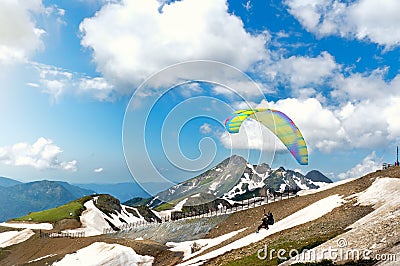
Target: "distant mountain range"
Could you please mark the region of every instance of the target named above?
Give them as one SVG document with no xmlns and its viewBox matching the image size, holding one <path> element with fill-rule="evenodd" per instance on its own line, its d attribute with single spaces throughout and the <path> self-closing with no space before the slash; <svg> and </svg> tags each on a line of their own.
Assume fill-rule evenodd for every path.
<svg viewBox="0 0 400 266">
<path fill-rule="evenodd" d="M 131 182 L 112 184 L 71 184 L 61 181 L 49 181 L 45 180 L 25 183 L 9 178 L 4 177 L 0 177 L 0 222 L 13 218 L 28 214 L 30 212 L 34 212 L 56 207 L 87 195 L 96 194 L 109 194 L 117 198 L 122 201 L 125 201 L 135 197 L 150 197 L 137 183 Z M 163 184 L 153 184 L 157 187 L 163 188 Z"/>
<path fill-rule="evenodd" d="M 167 209 L 173 208 L 180 203 L 180 209 L 185 206 L 193 206 L 211 203 L 211 206 L 223 204 L 233 204 L 232 202 L 239 201 L 257 196 L 264 196 L 279 192 L 295 192 L 305 189 L 314 189 L 333 182 L 319 171 L 313 170 L 305 175 L 291 170 L 287 170 L 282 167 L 274 170 L 267 164 L 254 165 L 250 164 L 242 157 L 233 155 L 216 166 L 197 176 L 180 183 L 158 193 L 155 197 L 151 197 L 136 183 L 100 184 L 76 184 L 72 185 L 66 182 L 58 181 L 47 181 L 47 180 L 24 183 L 0 176 L 0 222 L 34 212 L 56 207 L 87 195 L 96 194 L 110 194 L 128 206 L 147 206 L 155 208 L 167 202 Z M 161 188 L 166 184 L 153 184 Z"/>
<path fill-rule="evenodd" d="M 0 177 L 0 187 L 8 187 L 13 186 L 19 184 L 23 183 L 22 182 L 12 179 L 4 177 Z"/>
<path fill-rule="evenodd" d="M 3 186 L 0 186 L 0 221 L 4 221 L 13 218 L 21 216 L 31 212 L 43 210 L 55 207 L 66 203 L 81 197 L 95 193 L 94 191 L 80 188 L 61 181 L 49 181 L 45 180 L 26 183 L 22 183 L 11 179 L 2 178 L 2 182 Z M 8 184 L 7 188 L 4 184 Z"/>
<path fill-rule="evenodd" d="M 238 201 L 256 196 L 263 196 L 270 195 L 277 192 L 282 193 L 291 191 L 293 193 L 305 189 L 315 189 L 327 183 L 333 183 L 330 179 L 318 171 L 314 170 L 306 174 L 305 176 L 298 172 L 287 170 L 282 167 L 274 170 L 268 165 L 264 163 L 259 165 L 250 165 L 244 158 L 234 155 L 226 159 L 216 166 L 198 176 L 178 184 L 158 193 L 155 197 L 147 201 L 149 205 L 154 208 L 166 202 L 172 205 L 176 205 L 180 202 L 185 201 L 184 205 L 195 204 L 202 204 L 201 201 L 208 202 L 213 201 L 219 198 L 229 201 Z M 136 199 L 128 203 L 147 202 L 144 200 Z"/>
<path fill-rule="evenodd" d="M 76 186 L 87 189 L 92 190 L 100 194 L 109 194 L 117 198 L 123 202 L 135 197 L 149 197 L 149 194 L 142 189 L 137 183 L 133 182 L 124 182 L 126 183 L 104 184 L 97 184 L 93 183 L 85 184 L 73 184 Z M 157 189 L 157 185 L 161 189 L 166 187 L 161 184 L 153 184 Z"/>
</svg>

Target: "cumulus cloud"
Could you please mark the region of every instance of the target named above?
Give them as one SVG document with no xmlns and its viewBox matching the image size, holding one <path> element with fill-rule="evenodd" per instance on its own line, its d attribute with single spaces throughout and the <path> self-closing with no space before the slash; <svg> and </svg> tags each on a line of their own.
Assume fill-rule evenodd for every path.
<svg viewBox="0 0 400 266">
<path fill-rule="evenodd" d="M 250 119 L 246 119 L 242 124 L 238 133 L 230 134 L 226 131 L 222 132 L 219 136 L 219 140 L 224 147 L 228 149 L 251 149 L 256 150 L 277 152 L 282 151 L 287 149 L 278 138 L 269 130 L 258 122 L 254 120 Z"/>
<path fill-rule="evenodd" d="M 190 0 L 170 2 L 160 7 L 160 2 L 156 0 L 127 0 L 120 3 L 106 5 L 93 17 L 85 19 L 80 25 L 82 36 L 81 45 L 92 50 L 94 61 L 97 65 L 97 69 L 109 80 L 124 84 L 137 85 L 150 75 L 171 64 L 189 60 L 202 59 L 207 59 L 219 61 L 233 65 L 242 70 L 247 70 L 256 62 L 266 59 L 267 52 L 264 46 L 266 41 L 266 35 L 262 33 L 257 35 L 253 35 L 245 31 L 242 21 L 237 17 L 229 13 L 226 0 Z"/>
<path fill-rule="evenodd" d="M 382 163 L 382 159 L 378 158 L 375 153 L 376 152 L 372 152 L 372 153 L 365 157 L 362 162 L 358 164 L 346 172 L 344 173 L 339 174 L 338 176 L 340 179 L 344 179 L 358 177 L 364 176 L 364 175 L 377 170 L 381 168 Z"/>
<path fill-rule="evenodd" d="M 36 142 L 32 144 L 24 142 L 18 143 L 11 146 L 0 147 L 0 161 L 8 165 L 21 166 L 29 166 L 40 170 L 49 169 L 59 169 L 73 172 L 77 171 L 77 160 L 67 161 L 61 161 L 59 158 L 63 151 L 60 147 L 54 144 L 52 140 L 41 137 Z"/>
<path fill-rule="evenodd" d="M 45 12 L 41 0 L 24 1 L 20 0 L 5 0 L 0 2 L 0 63 L 6 63 L 24 61 L 35 51 L 41 48 L 43 45 L 41 38 L 45 31 L 37 26 L 35 21 L 32 17 L 33 13 Z"/>
<path fill-rule="evenodd" d="M 390 141 L 398 141 L 400 137 L 400 111 L 398 107 L 400 103 L 400 92 L 395 89 L 399 86 L 400 76 L 396 77 L 390 81 L 384 81 L 383 77 L 374 74 L 363 76 L 356 74 L 335 82 L 337 87 L 332 93 L 333 100 L 320 99 L 316 97 L 287 98 L 272 102 L 263 101 L 258 104 L 251 103 L 252 107 L 265 107 L 280 110 L 289 116 L 300 129 L 311 151 L 316 149 L 326 153 L 330 153 L 337 149 L 368 148 L 378 148 Z M 261 143 L 267 141 L 262 139 L 262 134 L 269 134 L 256 129 L 253 125 L 246 134 L 232 134 L 235 139 L 232 145 L 240 147 L 261 147 Z M 230 146 L 228 135 L 223 135 L 221 139 L 225 146 Z M 248 103 L 239 104 L 234 105 L 243 108 L 249 108 Z M 364 90 L 360 84 L 364 84 L 368 87 L 368 91 Z M 258 134 L 250 139 L 248 134 Z"/>
<path fill-rule="evenodd" d="M 97 168 L 93 170 L 93 172 L 98 173 L 99 173 L 103 172 L 103 168 L 99 167 L 101 168 Z"/>
<path fill-rule="evenodd" d="M 274 102 L 262 102 L 258 107 L 271 106 L 269 107 L 283 112 L 290 117 L 293 121 L 300 129 L 310 149 L 316 148 L 324 152 L 330 152 L 334 149 L 341 146 L 346 140 L 346 135 L 340 121 L 331 110 L 325 107 L 315 98 L 302 99 L 288 98 Z"/>
<path fill-rule="evenodd" d="M 310 0 L 306 1 L 300 0 L 286 0 L 289 11 L 300 22 L 304 28 L 320 37 L 331 35 L 338 35 L 344 37 L 355 38 L 361 40 L 368 40 L 375 43 L 389 47 L 398 46 L 400 43 L 400 30 L 397 26 L 400 22 L 400 18 L 398 15 L 400 11 L 400 2 L 396 0 L 388 0 L 384 1 L 368 0 L 345 1 L 337 0 Z"/>
<path fill-rule="evenodd" d="M 341 104 L 338 107 L 334 106 L 335 112 L 346 132 L 348 138 L 352 143 L 352 147 L 376 147 L 383 145 L 389 141 L 394 141 L 399 138 L 400 129 L 399 108 L 398 108 L 400 93 L 397 88 L 400 84 L 400 74 L 391 80 L 385 80 L 384 71 L 376 70 L 368 74 L 362 74 L 358 73 L 345 77 L 341 76 L 335 80 L 333 85 L 335 88 L 332 92 L 333 99 Z"/>
<path fill-rule="evenodd" d="M 267 75 L 271 77 L 275 80 L 290 85 L 290 87 L 296 90 L 303 87 L 313 85 L 313 86 L 325 83 L 328 78 L 334 76 L 335 72 L 339 69 L 339 65 L 336 64 L 334 57 L 325 51 L 316 57 L 300 56 L 293 56 L 279 60 L 274 63 L 267 68 Z"/>
<path fill-rule="evenodd" d="M 89 77 L 84 77 L 79 80 L 79 81 L 78 85 L 79 93 L 87 94 L 91 95 L 96 99 L 100 101 L 105 101 L 109 100 L 113 98 L 114 90 L 114 86 L 108 82 L 105 78 L 101 77 L 97 77 L 93 78 Z"/>
<path fill-rule="evenodd" d="M 207 123 L 203 123 L 205 124 L 201 125 L 200 129 L 200 133 L 203 134 L 209 134 L 212 130 L 211 125 Z"/>
</svg>

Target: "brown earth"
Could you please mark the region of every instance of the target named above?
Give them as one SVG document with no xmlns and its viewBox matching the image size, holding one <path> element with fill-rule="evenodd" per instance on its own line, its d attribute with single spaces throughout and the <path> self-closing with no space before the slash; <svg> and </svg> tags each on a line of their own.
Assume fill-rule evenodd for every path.
<svg viewBox="0 0 400 266">
<path fill-rule="evenodd" d="M 322 239 L 327 240 L 346 231 L 347 227 L 364 216 L 373 211 L 373 207 L 368 207 L 354 206 L 355 199 L 338 208 L 318 219 L 291 229 L 285 230 L 271 236 L 264 240 L 245 247 L 238 250 L 234 250 L 207 262 L 206 265 L 225 265 L 229 262 L 237 261 L 232 265 L 240 265 L 245 262 L 244 258 L 255 255 L 259 249 L 266 245 L 277 244 L 281 242 L 285 242 L 298 241 L 302 239 L 306 240 Z M 282 219 L 295 212 L 319 200 L 335 194 L 343 195 L 345 197 L 364 191 L 374 182 L 377 177 L 383 177 L 400 178 L 400 167 L 393 167 L 388 169 L 374 172 L 348 183 L 318 193 L 300 197 L 292 198 L 277 202 L 272 203 L 265 206 L 266 210 L 271 210 L 276 218 L 276 221 Z M 264 205 L 246 211 L 233 214 L 217 227 L 210 231 L 207 237 L 215 237 L 229 232 L 235 229 L 228 229 L 236 224 L 241 225 L 237 228 L 249 227 L 247 230 L 211 249 L 206 252 L 216 249 L 255 231 L 263 214 Z"/>
<path fill-rule="evenodd" d="M 64 219 L 59 221 L 58 221 L 53 224 L 53 230 L 56 232 L 65 230 L 69 229 L 73 229 L 81 227 L 81 223 L 75 219 Z"/>
<path fill-rule="evenodd" d="M 167 247 L 152 241 L 138 241 L 107 236 L 101 236 L 71 239 L 65 238 L 54 239 L 50 238 L 40 238 L 37 234 L 23 243 L 0 250 L 0 265 L 21 265 L 31 260 L 51 254 L 58 254 L 53 257 L 44 259 L 28 265 L 39 265 L 50 264 L 62 258 L 67 254 L 72 253 L 95 242 L 116 243 L 131 247 L 140 255 L 149 255 L 155 257 L 154 265 L 177 265 L 181 260 L 182 254 L 169 251 Z M 347 226 L 374 210 L 370 207 L 353 206 L 356 200 L 352 198 L 349 202 L 318 219 L 302 225 L 275 234 L 263 240 L 240 249 L 234 250 L 207 262 L 205 265 L 224 265 L 228 263 L 234 265 L 259 265 L 253 263 L 249 264 L 247 260 L 266 244 L 274 246 L 299 241 L 305 245 L 318 241 L 325 241 L 345 231 Z M 374 172 L 356 180 L 315 194 L 287 199 L 251 209 L 238 212 L 231 215 L 208 233 L 207 238 L 213 238 L 248 226 L 248 229 L 229 240 L 206 251 L 208 252 L 254 232 L 259 224 L 265 209 L 274 213 L 276 222 L 323 198 L 336 194 L 346 197 L 363 191 L 368 188 L 378 176 L 400 178 L 400 167 L 393 167 L 386 170 Z M 270 265 L 260 261 L 260 265 Z M 0 228 L 0 230 L 8 230 Z"/>
<path fill-rule="evenodd" d="M 40 238 L 37 231 L 36 234 L 26 241 L 17 245 L 11 246 L 0 250 L 0 265 L 23 265 L 32 260 L 43 257 L 50 254 L 56 254 L 55 256 L 43 259 L 36 262 L 29 263 L 29 265 L 50 265 L 57 260 L 61 259 L 67 254 L 73 253 L 80 249 L 90 245 L 95 242 L 103 242 L 111 244 L 119 244 L 133 248 L 137 254 L 144 255 L 149 255 L 155 258 L 153 265 L 158 265 L 162 266 L 169 265 L 173 265 L 179 262 L 182 258 L 182 254 L 169 251 L 166 246 L 160 244 L 152 241 L 137 241 L 128 239 L 114 238 L 111 236 L 97 236 L 93 237 L 69 239 L 70 238 Z"/>
</svg>

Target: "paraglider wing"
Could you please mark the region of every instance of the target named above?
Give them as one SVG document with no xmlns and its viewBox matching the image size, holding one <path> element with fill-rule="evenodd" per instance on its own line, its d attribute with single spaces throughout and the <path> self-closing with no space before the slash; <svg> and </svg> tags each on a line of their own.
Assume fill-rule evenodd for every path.
<svg viewBox="0 0 400 266">
<path fill-rule="evenodd" d="M 245 119 L 250 118 L 258 121 L 274 133 L 282 142 L 287 148 L 300 165 L 308 165 L 308 153 L 305 141 L 299 129 L 290 118 L 280 111 L 264 108 L 260 108 L 256 109 L 241 110 L 234 112 L 234 115 L 225 121 L 225 126 L 229 133 L 238 133 L 241 125 Z"/>
</svg>

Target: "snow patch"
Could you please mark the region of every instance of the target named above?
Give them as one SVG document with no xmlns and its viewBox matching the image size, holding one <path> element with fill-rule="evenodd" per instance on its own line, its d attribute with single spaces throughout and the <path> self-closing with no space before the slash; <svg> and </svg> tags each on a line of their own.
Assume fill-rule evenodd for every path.
<svg viewBox="0 0 400 266">
<path fill-rule="evenodd" d="M 374 182 L 369 188 L 358 196 L 358 204 L 364 206 L 373 205 L 375 211 L 365 216 L 353 224 L 348 228 L 356 228 L 368 224 L 375 223 L 384 219 L 389 215 L 398 210 L 398 206 L 400 206 L 400 179 L 390 178 L 377 178 Z"/>
<path fill-rule="evenodd" d="M 185 198 L 185 199 L 181 201 L 177 204 L 175 205 L 174 210 L 175 211 L 182 211 L 182 209 L 184 205 L 188 199 L 189 198 Z"/>
<path fill-rule="evenodd" d="M 53 225 L 49 223 L 10 223 L 2 222 L 4 223 L 0 223 L 0 226 L 8 227 L 13 228 L 23 229 L 42 230 L 49 230 L 53 229 Z"/>
<path fill-rule="evenodd" d="M 109 227 L 109 225 L 104 218 L 105 214 L 98 209 L 94 204 L 94 200 L 90 200 L 86 202 L 85 201 L 84 205 L 86 209 L 81 213 L 80 219 L 82 226 L 81 228 L 74 229 L 62 231 L 64 232 L 71 233 L 84 232 L 86 236 L 92 236 L 99 235 L 103 233 L 103 229 Z"/>
<path fill-rule="evenodd" d="M 39 257 L 39 258 L 31 260 L 27 262 L 29 264 L 30 263 L 39 261 L 43 259 L 52 257 L 58 255 L 56 254 L 51 254 L 41 257 Z"/>
<path fill-rule="evenodd" d="M 311 250 L 311 253 L 318 254 L 317 261 L 322 259 L 323 251 L 331 247 L 337 247 L 339 239 L 345 239 L 349 246 L 344 247 L 342 251 L 344 255 L 350 250 L 369 250 L 374 254 L 388 251 L 388 247 L 397 243 L 400 236 L 398 230 L 398 223 L 400 216 L 400 179 L 394 178 L 377 178 L 370 187 L 363 192 L 351 195 L 348 199 L 357 197 L 357 204 L 364 206 L 373 206 L 375 210 L 357 221 L 348 227 L 350 230 L 330 240 Z M 284 264 L 285 266 L 293 262 L 306 262 L 309 257 L 302 254 Z"/>
<path fill-rule="evenodd" d="M 166 245 L 167 246 L 171 248 L 169 250 L 176 252 L 183 252 L 184 256 L 183 260 L 186 260 L 199 254 L 206 250 L 219 244 L 231 238 L 241 232 L 242 232 L 248 228 L 244 228 L 239 230 L 235 231 L 229 233 L 215 238 L 209 239 L 200 239 L 191 241 L 177 242 L 167 242 Z M 194 246 L 198 247 L 198 250 L 192 253 L 192 247 L 195 247 Z"/>
<path fill-rule="evenodd" d="M 11 231 L 0 233 L 0 248 L 2 248 L 17 244 L 18 244 L 25 241 L 35 234 L 31 229 L 25 229 L 21 231 Z"/>
<path fill-rule="evenodd" d="M 211 258 L 214 258 L 232 250 L 241 248 L 262 240 L 268 236 L 279 232 L 317 219 L 330 212 L 335 208 L 341 206 L 344 202 L 341 196 L 336 194 L 320 200 L 297 212 L 270 226 L 269 230 L 260 231 L 260 233 L 253 233 L 246 236 L 225 246 L 180 264 L 178 265 L 201 265 Z"/>
<path fill-rule="evenodd" d="M 217 188 L 220 183 L 219 181 L 215 182 L 214 182 L 210 185 L 209 190 L 210 191 L 216 191 Z"/>
<path fill-rule="evenodd" d="M 75 233 L 84 232 L 85 237 L 98 235 L 103 234 L 103 230 L 110 227 L 108 221 L 118 228 L 126 224 L 138 222 L 144 220 L 144 219 L 137 210 L 138 209 L 129 206 L 121 205 L 121 212 L 114 213 L 110 213 L 109 216 L 105 214 L 94 205 L 95 199 L 87 201 L 84 205 L 86 210 L 81 213 L 80 219 L 82 226 L 81 228 L 66 230 L 62 232 L 69 233 Z M 138 217 L 127 211 L 128 208 L 133 210 L 137 212 Z"/>
<path fill-rule="evenodd" d="M 298 192 L 297 193 L 298 196 L 303 196 L 313 194 L 330 189 L 343 184 L 354 181 L 355 180 L 359 178 L 349 178 L 344 180 L 332 183 L 324 183 L 327 184 L 317 189 L 314 189 L 302 190 Z"/>
<path fill-rule="evenodd" d="M 117 244 L 109 244 L 102 242 L 96 242 L 88 246 L 79 250 L 75 253 L 71 254 L 67 254 L 64 258 L 57 262 L 53 263 L 53 266 L 88 265 L 136 265 L 149 266 L 153 264 L 154 258 L 150 256 L 146 256 L 138 255 L 132 248 L 124 246 Z"/>
</svg>

